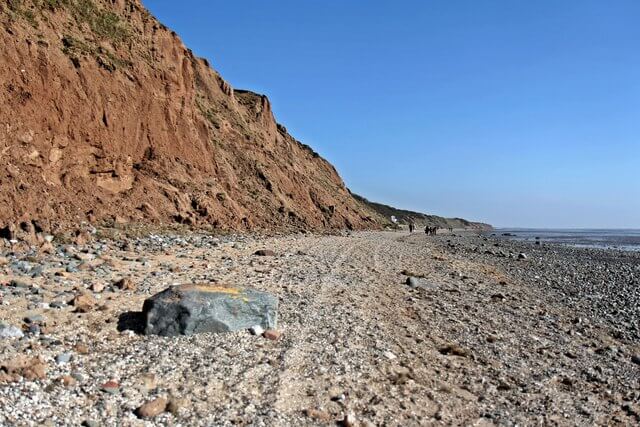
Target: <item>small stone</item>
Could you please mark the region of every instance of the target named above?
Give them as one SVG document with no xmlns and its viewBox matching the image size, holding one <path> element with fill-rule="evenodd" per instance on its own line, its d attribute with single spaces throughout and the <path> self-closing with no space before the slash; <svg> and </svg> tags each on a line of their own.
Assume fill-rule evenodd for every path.
<svg viewBox="0 0 640 427">
<path fill-rule="evenodd" d="M 413 288 L 419 287 L 421 283 L 419 278 L 411 276 L 407 277 L 407 278 L 405 283 L 409 286 Z"/>
<path fill-rule="evenodd" d="M 571 359 L 577 359 L 578 357 L 575 353 L 568 351 L 567 351 L 563 354 L 567 357 Z"/>
<path fill-rule="evenodd" d="M 81 253 L 76 253 L 74 256 L 74 258 L 80 261 L 90 261 L 94 259 L 95 257 L 95 255 L 86 253 L 79 252 Z"/>
<path fill-rule="evenodd" d="M 57 355 L 55 359 L 57 364 L 65 364 L 70 362 L 72 357 L 72 354 L 67 352 L 68 353 L 64 353 Z"/>
<path fill-rule="evenodd" d="M 21 355 L 7 361 L 0 363 L 0 374 L 3 370 L 6 374 L 5 380 L 14 381 L 18 381 L 20 376 L 29 381 L 32 381 L 46 378 L 47 365 L 40 357 L 29 357 Z"/>
<path fill-rule="evenodd" d="M 85 355 L 89 353 L 89 349 L 87 345 L 83 343 L 79 343 L 74 346 L 74 351 L 78 353 L 79 354 Z"/>
<path fill-rule="evenodd" d="M 397 359 L 397 356 L 393 353 L 390 351 L 385 351 L 383 354 L 387 359 L 392 360 Z"/>
<path fill-rule="evenodd" d="M 640 354 L 636 354 L 631 357 L 631 361 L 635 364 L 640 365 Z"/>
<path fill-rule="evenodd" d="M 635 404 L 631 402 L 625 402 L 622 406 L 622 408 L 628 415 L 637 419 L 638 420 L 640 420 L 640 404 Z"/>
<path fill-rule="evenodd" d="M 0 323 L 0 339 L 13 338 L 21 338 L 25 335 L 24 334 L 21 329 L 18 328 L 12 325 L 8 325 L 3 323 Z"/>
<path fill-rule="evenodd" d="M 346 399 L 346 395 L 343 393 L 342 393 L 332 396 L 330 400 L 336 402 L 344 402 Z"/>
<path fill-rule="evenodd" d="M 414 276 L 410 276 L 405 281 L 406 285 L 413 289 L 419 288 L 427 290 L 433 290 L 438 289 L 439 285 L 435 283 L 428 282 L 423 278 L 418 277 Z"/>
<path fill-rule="evenodd" d="M 252 335 L 261 336 L 265 331 L 263 327 L 259 325 L 255 325 L 248 329 Z"/>
<path fill-rule="evenodd" d="M 92 311 L 96 304 L 96 301 L 93 296 L 88 293 L 81 293 L 74 298 L 71 302 L 72 305 L 76 307 L 76 311 L 80 313 L 86 313 Z"/>
<path fill-rule="evenodd" d="M 73 241 L 74 244 L 78 246 L 83 246 L 90 242 L 92 238 L 91 234 L 85 231 L 77 230 L 76 235 L 76 236 Z"/>
<path fill-rule="evenodd" d="M 507 382 L 501 379 L 499 379 L 496 388 L 499 391 L 508 391 L 512 389 L 512 386 Z"/>
<path fill-rule="evenodd" d="M 307 417 L 323 422 L 327 423 L 333 421 L 333 417 L 327 412 L 322 410 L 314 409 L 307 409 L 303 412 Z"/>
<path fill-rule="evenodd" d="M 171 398 L 170 398 L 167 404 L 166 411 L 174 415 L 175 416 L 177 416 L 181 408 L 185 407 L 186 403 L 185 399 L 178 398 L 174 397 L 173 397 Z"/>
<path fill-rule="evenodd" d="M 268 329 L 264 331 L 263 336 L 268 339 L 274 341 L 275 341 L 279 340 L 282 334 L 281 332 L 273 329 Z"/>
<path fill-rule="evenodd" d="M 114 287 L 115 287 L 121 290 L 130 290 L 132 291 L 136 289 L 136 285 L 135 284 L 130 278 L 126 277 L 121 279 L 114 283 Z"/>
<path fill-rule="evenodd" d="M 137 408 L 135 412 L 138 417 L 143 418 L 152 418 L 164 412 L 167 406 L 168 402 L 166 398 L 162 397 L 157 398 L 147 402 L 138 408 Z"/>
<path fill-rule="evenodd" d="M 30 284 L 23 281 L 14 279 L 15 280 L 11 280 L 10 285 L 10 286 L 14 288 L 24 289 L 28 289 L 32 286 Z"/>
<path fill-rule="evenodd" d="M 52 243 L 46 241 L 40 246 L 39 251 L 40 253 L 44 254 L 48 254 L 50 255 L 55 253 L 55 248 L 52 244 Z"/>
<path fill-rule="evenodd" d="M 494 335 L 489 335 L 486 337 L 486 341 L 489 343 L 494 343 L 499 339 Z"/>
<path fill-rule="evenodd" d="M 439 352 L 444 355 L 452 355 L 464 357 L 468 357 L 469 355 L 469 351 L 455 344 L 450 344 L 439 348 Z"/>
<path fill-rule="evenodd" d="M 266 249 L 262 249 L 264 250 L 259 250 L 254 253 L 254 255 L 259 256 L 276 256 L 276 254 L 274 251 Z"/>
<path fill-rule="evenodd" d="M 77 381 L 81 382 L 85 380 L 85 378 L 83 374 L 79 371 L 72 371 L 71 374 L 72 377 Z"/>
<path fill-rule="evenodd" d="M 527 255 L 523 253 L 519 253 L 518 255 L 518 259 L 522 260 L 526 260 L 527 259 Z"/>
<path fill-rule="evenodd" d="M 147 391 L 150 391 L 154 389 L 158 386 L 158 380 L 156 375 L 152 373 L 146 373 L 140 376 L 139 383 L 141 388 Z"/>
<path fill-rule="evenodd" d="M 100 386 L 100 390 L 107 393 L 112 394 L 118 393 L 120 389 L 119 383 L 113 380 L 109 380 Z"/>
<path fill-rule="evenodd" d="M 44 322 L 44 318 L 43 316 L 38 314 L 33 314 L 35 315 L 29 315 L 24 318 L 24 322 L 28 324 L 40 324 Z"/>
<path fill-rule="evenodd" d="M 30 275 L 33 278 L 35 278 L 43 275 L 45 268 L 42 266 L 37 266 L 31 270 Z"/>
<path fill-rule="evenodd" d="M 85 420 L 82 422 L 82 426 L 87 427 L 100 427 L 100 425 L 97 421 L 91 420 Z"/>
<path fill-rule="evenodd" d="M 355 415 L 351 413 L 347 413 L 349 414 L 346 414 L 341 424 L 345 427 L 355 427 L 357 422 Z"/>
<path fill-rule="evenodd" d="M 77 380 L 73 377 L 69 375 L 64 375 L 57 379 L 63 386 L 68 387 L 73 387 L 77 384 Z"/>
<path fill-rule="evenodd" d="M 99 293 L 103 292 L 104 288 L 105 288 L 104 284 L 100 283 L 93 283 L 91 287 L 91 290 L 95 293 Z"/>
</svg>

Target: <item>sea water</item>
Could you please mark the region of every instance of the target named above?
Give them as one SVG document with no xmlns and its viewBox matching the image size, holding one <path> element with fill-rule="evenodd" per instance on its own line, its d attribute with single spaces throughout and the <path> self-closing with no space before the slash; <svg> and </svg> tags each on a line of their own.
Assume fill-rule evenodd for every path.
<svg viewBox="0 0 640 427">
<path fill-rule="evenodd" d="M 640 251 L 640 230 L 636 229 L 539 229 L 517 228 L 499 228 L 485 233 L 500 238 L 527 241 L 536 241 L 556 243 L 580 247 L 590 247 L 608 249 L 615 249 L 636 251 Z"/>
</svg>

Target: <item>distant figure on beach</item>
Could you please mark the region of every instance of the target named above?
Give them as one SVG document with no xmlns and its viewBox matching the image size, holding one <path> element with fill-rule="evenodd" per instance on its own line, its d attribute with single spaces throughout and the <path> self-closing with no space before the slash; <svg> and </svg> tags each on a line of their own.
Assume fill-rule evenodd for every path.
<svg viewBox="0 0 640 427">
<path fill-rule="evenodd" d="M 413 233 L 414 229 L 414 225 L 411 221 L 409 224 L 409 229 L 410 233 Z"/>
<path fill-rule="evenodd" d="M 437 227 L 433 226 L 426 226 L 425 229 L 425 233 L 428 235 L 436 235 L 437 231 Z"/>
</svg>

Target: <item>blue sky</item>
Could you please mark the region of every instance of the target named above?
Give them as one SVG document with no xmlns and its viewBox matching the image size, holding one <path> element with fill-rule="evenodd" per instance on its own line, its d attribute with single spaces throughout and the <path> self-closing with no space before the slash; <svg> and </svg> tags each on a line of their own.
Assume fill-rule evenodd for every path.
<svg viewBox="0 0 640 427">
<path fill-rule="evenodd" d="M 172 1 L 144 0 L 145 5 L 164 23 L 176 31 L 197 55 L 205 57 L 234 87 L 253 90 L 270 96 L 277 119 L 297 138 L 310 145 L 334 164 L 350 189 L 370 199 L 403 208 L 485 221 L 498 226 L 640 228 L 640 1 L 544 0 L 461 1 L 297 0 Z"/>
</svg>

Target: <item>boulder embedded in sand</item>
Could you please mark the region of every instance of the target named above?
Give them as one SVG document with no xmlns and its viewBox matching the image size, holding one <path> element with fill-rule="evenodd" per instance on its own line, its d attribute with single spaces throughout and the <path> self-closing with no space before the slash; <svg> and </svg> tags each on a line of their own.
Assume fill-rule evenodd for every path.
<svg viewBox="0 0 640 427">
<path fill-rule="evenodd" d="M 144 334 L 149 335 L 174 336 L 181 335 L 189 335 L 205 332 L 227 332 L 245 329 L 258 325 L 266 329 L 276 328 L 278 299 L 271 294 L 247 288 L 226 287 L 214 284 L 186 284 L 168 288 L 146 300 L 143 306 L 143 314 L 145 321 Z"/>
</svg>

